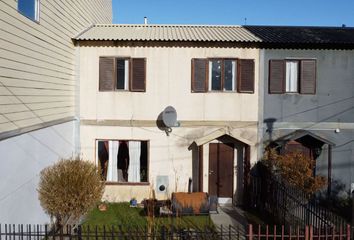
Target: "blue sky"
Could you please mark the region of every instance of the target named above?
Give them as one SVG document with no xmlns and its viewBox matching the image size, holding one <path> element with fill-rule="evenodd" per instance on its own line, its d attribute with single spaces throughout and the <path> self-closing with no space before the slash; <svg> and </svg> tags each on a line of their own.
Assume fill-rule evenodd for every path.
<svg viewBox="0 0 354 240">
<path fill-rule="evenodd" d="M 123 24 L 130 23 L 143 23 L 144 16 L 148 17 L 149 23 L 156 24 L 214 24 L 237 25 L 243 25 L 246 17 L 248 25 L 291 25 L 340 26 L 345 23 L 348 26 L 354 27 L 354 0 L 297 0 L 295 1 L 283 0 L 181 0 L 113 0 L 113 23 L 119 23 Z"/>
</svg>

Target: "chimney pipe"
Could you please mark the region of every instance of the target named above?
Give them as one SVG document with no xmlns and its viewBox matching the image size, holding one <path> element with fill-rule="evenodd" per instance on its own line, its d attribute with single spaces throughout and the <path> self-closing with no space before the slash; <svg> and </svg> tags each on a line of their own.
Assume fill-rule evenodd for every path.
<svg viewBox="0 0 354 240">
<path fill-rule="evenodd" d="M 147 25 L 148 23 L 148 18 L 146 17 L 144 17 L 144 24 Z"/>
</svg>

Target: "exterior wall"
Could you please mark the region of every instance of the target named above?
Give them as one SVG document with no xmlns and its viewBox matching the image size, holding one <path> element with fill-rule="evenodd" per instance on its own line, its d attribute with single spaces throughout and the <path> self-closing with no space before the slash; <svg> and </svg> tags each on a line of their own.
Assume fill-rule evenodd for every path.
<svg viewBox="0 0 354 240">
<path fill-rule="evenodd" d="M 39 205 L 36 188 L 40 171 L 60 158 L 73 155 L 76 150 L 78 128 L 75 119 L 75 99 L 77 95 L 75 64 L 75 47 L 71 39 L 95 22 L 111 23 L 112 17 L 111 0 L 95 0 L 90 2 L 81 0 L 75 1 L 62 1 L 40 0 L 40 13 L 39 22 L 32 21 L 17 11 L 17 0 L 0 1 L 0 134 L 0 148 L 2 155 L 2 165 L 0 172 L 2 179 L 0 186 L 0 222 L 15 223 L 39 223 L 48 222 L 48 218 Z"/>
<path fill-rule="evenodd" d="M 95 161 L 95 139 L 102 139 L 149 140 L 149 184 L 144 186 L 118 185 L 107 185 L 105 197 L 111 201 L 127 201 L 134 196 L 139 200 L 150 196 L 151 190 L 155 189 L 156 177 L 160 175 L 169 175 L 169 194 L 174 191 L 188 191 L 188 178 L 192 176 L 192 151 L 188 149 L 194 141 L 221 128 L 225 128 L 236 138 L 246 139 L 255 145 L 257 141 L 258 97 L 258 70 L 255 74 L 255 94 L 247 94 L 218 92 L 208 93 L 191 93 L 191 58 L 226 57 L 255 59 L 255 69 L 258 69 L 258 54 L 259 50 L 235 48 L 167 47 L 153 46 L 138 47 L 120 46 L 116 47 L 108 46 L 80 46 L 79 50 L 80 54 L 80 92 L 81 152 L 85 158 Z M 108 92 L 98 92 L 99 56 L 140 57 L 146 58 L 146 92 L 142 93 L 124 91 Z M 173 106 L 177 111 L 180 127 L 175 127 L 169 137 L 157 127 L 156 121 L 160 113 L 169 105 Z M 206 167 L 208 158 L 204 158 L 204 187 L 207 186 L 208 172 Z M 257 161 L 257 150 L 253 145 L 251 156 L 251 162 Z M 203 154 L 208 154 L 207 145 Z M 169 197 L 165 195 L 156 197 L 161 198 Z"/>
<path fill-rule="evenodd" d="M 40 0 L 40 18 L 38 23 L 27 18 L 17 11 L 17 0 L 0 1 L 0 67 L 1 71 L 0 82 L 0 101 L 2 105 L 0 109 L 0 133 L 13 130 L 49 121 L 70 117 L 74 117 L 75 79 L 74 68 L 75 52 L 74 45 L 71 39 L 79 33 L 95 22 L 110 23 L 112 19 L 111 0 L 93 0 L 88 5 L 86 1 L 61 2 L 46 0 Z"/>
<path fill-rule="evenodd" d="M 62 158 L 72 156 L 74 147 L 74 140 L 75 136 L 73 131 L 75 122 L 71 122 L 65 123 L 25 134 L 5 140 L 0 142 L 1 162 L 0 174 L 1 178 L 0 187 L 0 223 L 7 223 L 16 224 L 29 223 L 34 224 L 49 223 L 49 218 L 43 211 L 39 203 L 37 189 L 40 171 L 45 167 L 50 165 Z"/>
<path fill-rule="evenodd" d="M 323 137 L 336 144 L 333 148 L 332 153 L 332 178 L 345 184 L 346 190 L 350 189 L 350 183 L 354 182 L 353 147 L 354 111 L 353 107 L 354 103 L 354 51 L 350 50 L 261 50 L 264 64 L 261 68 L 262 78 L 264 80 L 263 103 L 263 109 L 261 118 L 265 119 L 272 118 L 276 119 L 273 128 L 273 139 L 299 129 L 311 130 L 314 134 Z M 268 94 L 268 71 L 270 59 L 284 59 L 287 58 L 313 58 L 317 59 L 316 95 L 292 94 Z M 317 173 L 327 176 L 327 158 L 322 158 L 317 163 Z M 266 133 L 267 126 L 263 123 L 263 140 L 269 140 L 269 133 Z M 340 133 L 334 133 L 335 128 L 340 128 Z"/>
</svg>

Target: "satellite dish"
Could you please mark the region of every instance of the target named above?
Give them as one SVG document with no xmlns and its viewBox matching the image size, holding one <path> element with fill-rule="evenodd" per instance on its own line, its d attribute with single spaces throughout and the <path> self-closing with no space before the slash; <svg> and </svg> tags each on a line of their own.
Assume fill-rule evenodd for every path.
<svg viewBox="0 0 354 240">
<path fill-rule="evenodd" d="M 178 125 L 177 120 L 177 113 L 175 109 L 171 106 L 167 106 L 162 113 L 162 120 L 165 125 L 165 126 L 169 128 L 174 127 Z"/>
</svg>

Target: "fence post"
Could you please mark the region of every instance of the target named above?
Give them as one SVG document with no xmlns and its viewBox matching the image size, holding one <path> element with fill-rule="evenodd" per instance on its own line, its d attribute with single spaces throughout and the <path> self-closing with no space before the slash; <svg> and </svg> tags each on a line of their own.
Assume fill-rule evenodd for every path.
<svg viewBox="0 0 354 240">
<path fill-rule="evenodd" d="M 347 225 L 347 230 L 346 237 L 347 235 L 347 240 L 350 240 L 351 238 L 350 234 L 351 236 L 351 227 L 348 223 Z"/>
<path fill-rule="evenodd" d="M 253 238 L 253 225 L 251 224 L 249 224 L 249 229 L 248 234 L 249 238 L 247 239 L 252 240 Z"/>
<path fill-rule="evenodd" d="M 82 232 L 81 225 L 78 225 L 78 240 L 82 240 Z"/>
<path fill-rule="evenodd" d="M 309 240 L 313 240 L 313 227 L 314 226 L 310 225 L 310 229 L 309 231 L 310 237 L 309 235 Z"/>
<path fill-rule="evenodd" d="M 309 230 L 307 224 L 305 227 L 305 240 L 309 240 Z"/>
<path fill-rule="evenodd" d="M 166 239 L 166 237 L 165 234 L 166 236 L 165 232 L 165 228 L 163 225 L 161 228 L 161 239 L 164 240 Z"/>
</svg>

